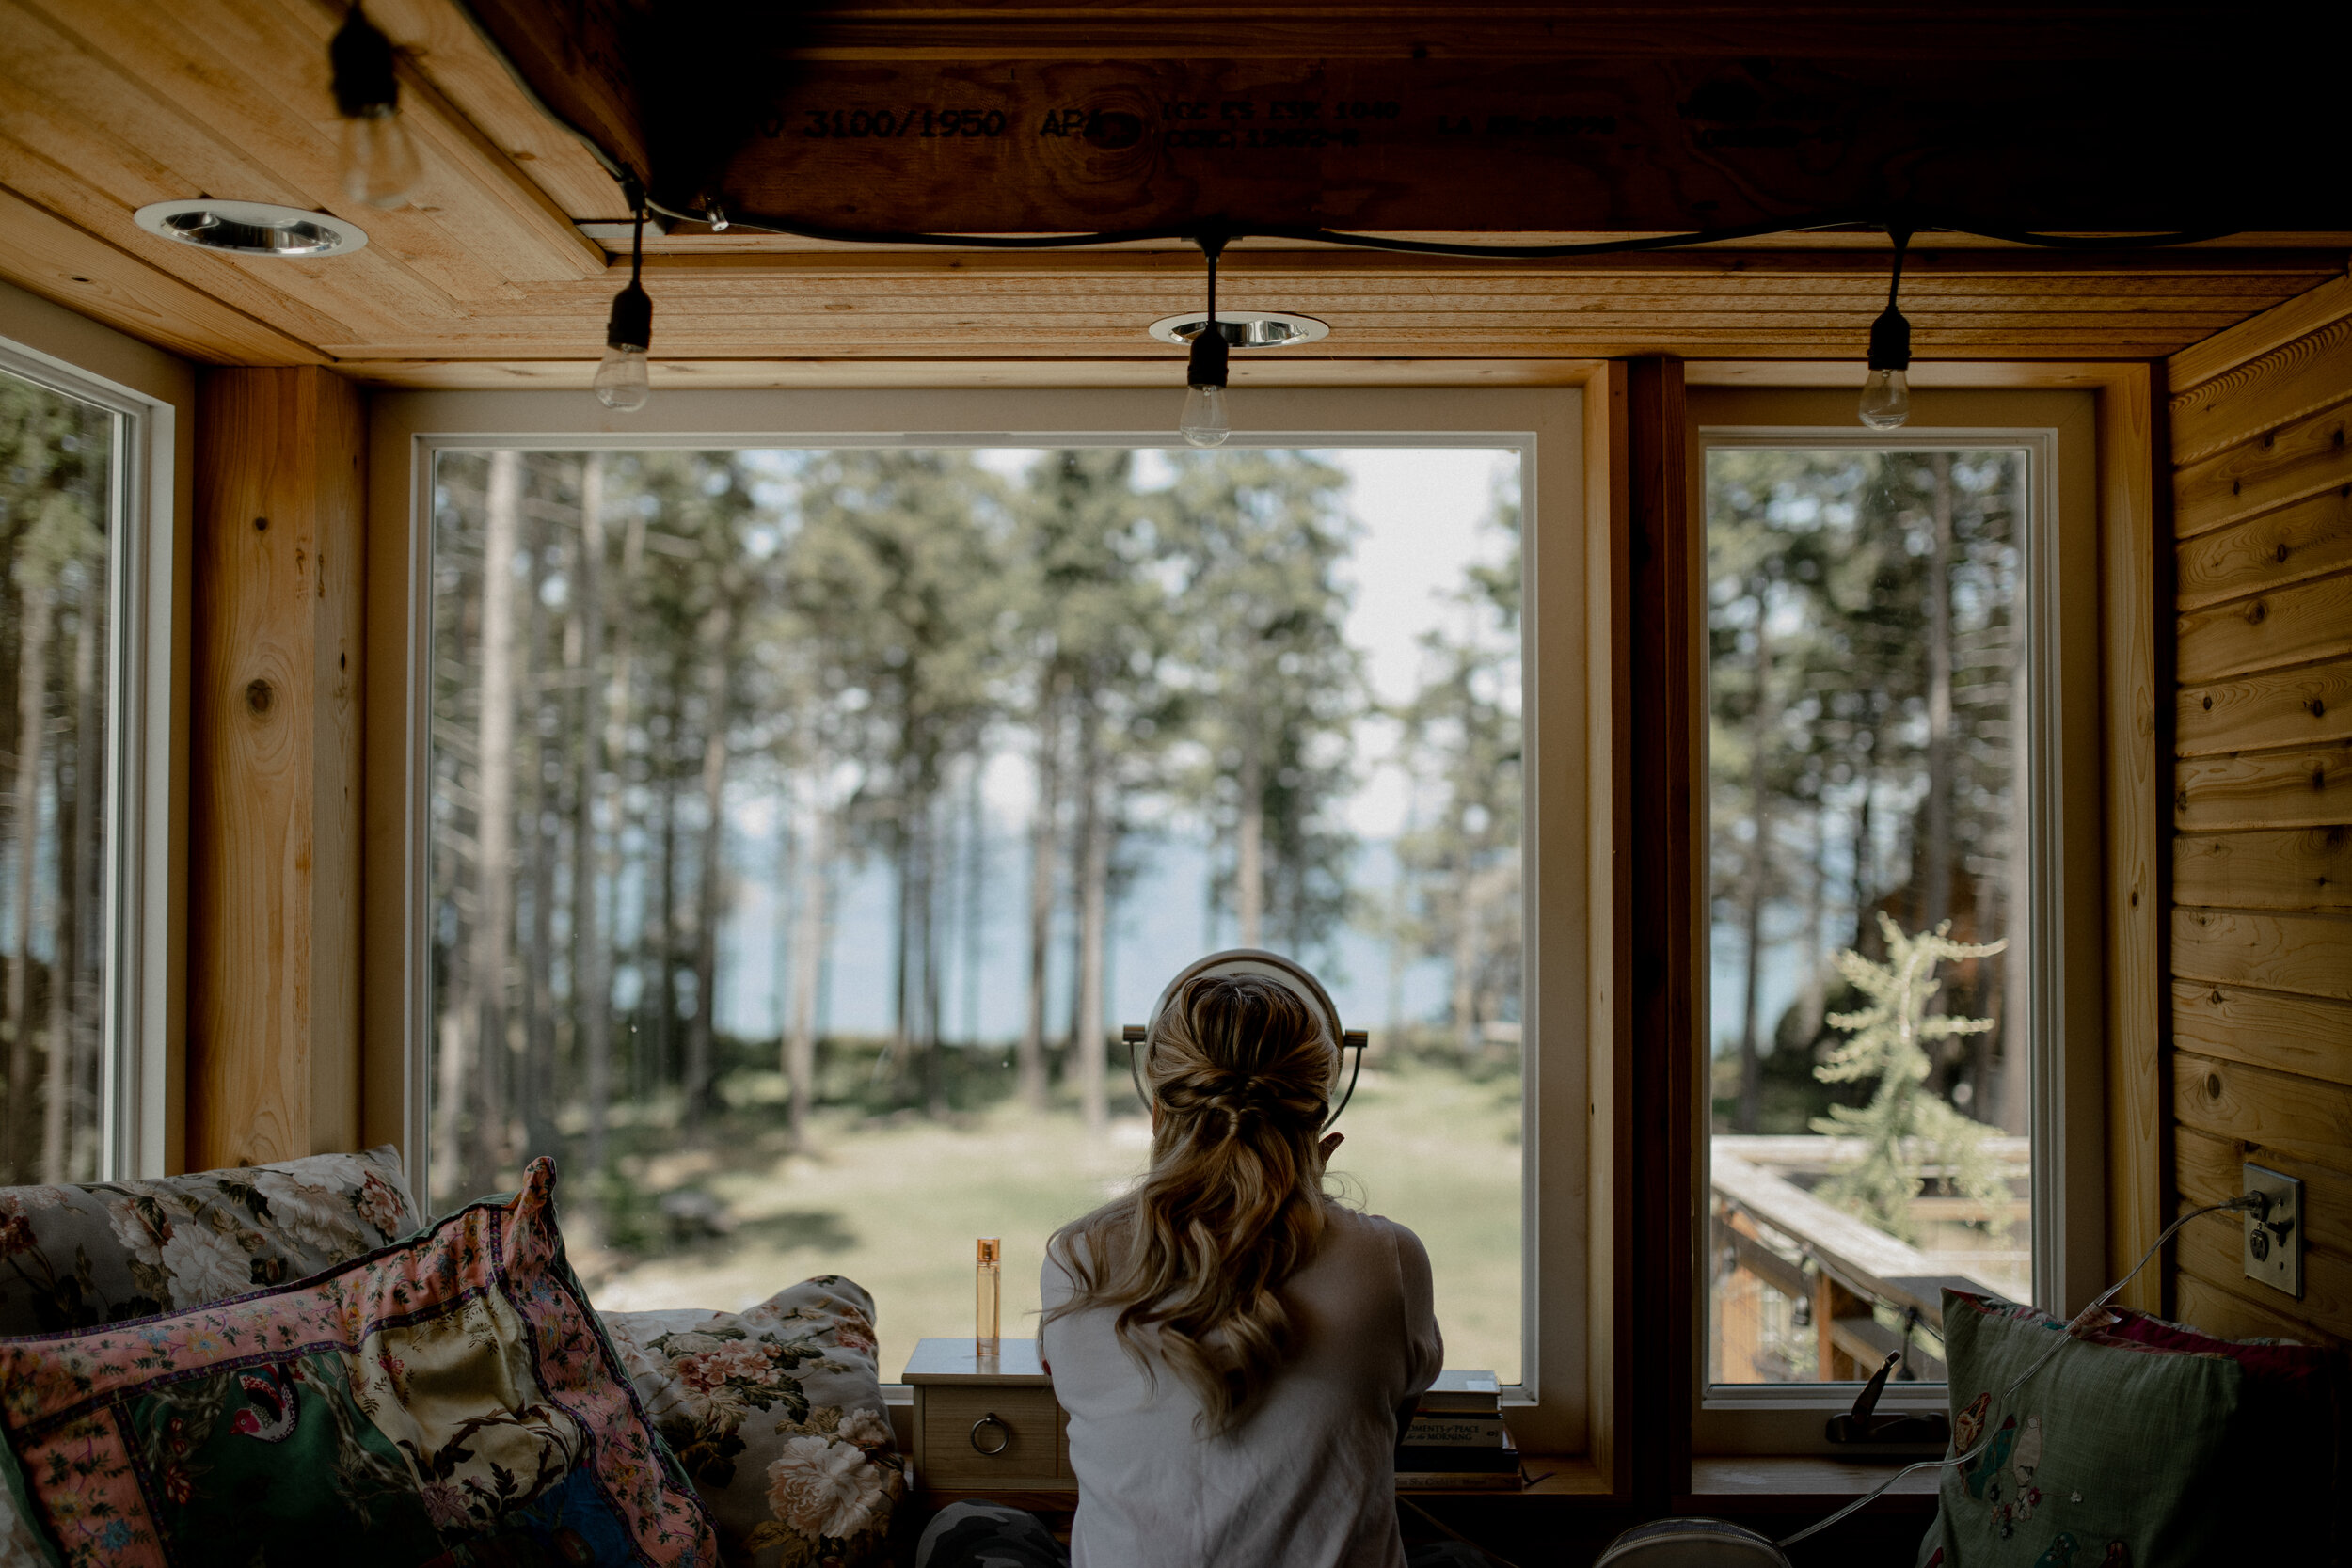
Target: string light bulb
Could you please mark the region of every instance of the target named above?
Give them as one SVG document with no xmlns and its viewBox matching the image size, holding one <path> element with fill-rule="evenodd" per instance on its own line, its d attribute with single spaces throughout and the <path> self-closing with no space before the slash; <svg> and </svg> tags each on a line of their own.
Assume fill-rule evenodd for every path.
<svg viewBox="0 0 2352 1568">
<path fill-rule="evenodd" d="M 1225 242 L 1222 235 L 1206 235 L 1196 240 L 1207 261 L 1207 309 L 1204 320 L 1189 344 L 1188 387 L 1178 433 L 1192 446 L 1204 449 L 1221 446 L 1232 433 L 1227 404 L 1230 346 L 1217 319 L 1216 294 L 1217 262 Z"/>
<path fill-rule="evenodd" d="M 422 175 L 421 163 L 401 116 L 394 51 L 389 40 L 367 19 L 356 0 L 330 43 L 332 87 L 342 120 L 342 188 L 351 200 L 385 208 L 403 206 Z"/>
<path fill-rule="evenodd" d="M 650 395 L 648 362 L 652 301 L 642 286 L 642 246 L 645 210 L 642 187 L 631 180 L 627 188 L 634 217 L 630 281 L 614 298 L 609 319 L 605 352 L 593 382 L 596 397 L 606 408 L 622 413 L 635 412 L 644 405 Z"/>
<path fill-rule="evenodd" d="M 1873 322 L 1869 335 L 1868 369 L 1858 407 L 1859 422 L 1873 430 L 1894 430 L 1905 424 L 1911 412 L 1907 372 L 1911 358 L 1911 328 L 1897 304 L 1903 262 L 1912 232 L 1907 227 L 1889 230 L 1895 246 L 1887 308 Z"/>
</svg>

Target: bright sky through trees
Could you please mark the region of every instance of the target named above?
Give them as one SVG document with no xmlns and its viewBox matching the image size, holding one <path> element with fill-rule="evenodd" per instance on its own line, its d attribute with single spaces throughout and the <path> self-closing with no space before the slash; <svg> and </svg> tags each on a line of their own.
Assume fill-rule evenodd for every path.
<svg viewBox="0 0 2352 1568">
<path fill-rule="evenodd" d="M 1492 449 L 1340 449 L 1316 453 L 1348 477 L 1344 503 L 1359 526 L 1339 575 L 1353 590 L 1344 629 L 1380 702 L 1399 705 L 1411 699 L 1425 657 L 1420 640 L 1431 630 L 1459 631 L 1466 611 L 1452 597 L 1472 565 L 1493 565 L 1509 552 L 1511 541 L 1482 524 L 1491 510 L 1497 482 L 1516 475 L 1517 456 Z M 1110 1000 L 1117 1018 L 1141 1020 L 1168 974 L 1202 950 L 1207 856 L 1200 844 L 1182 839 L 1151 847 L 1149 863 L 1114 925 Z M 746 880 L 720 941 L 737 961 L 720 966 L 720 1027 L 751 1037 L 774 1033 L 781 1000 L 778 966 L 755 958 L 777 952 L 784 904 L 780 889 L 754 870 L 763 850 L 773 857 L 777 800 L 762 786 L 739 790 L 730 810 Z M 1019 1032 L 1024 1003 L 1018 911 L 1024 890 L 1019 832 L 1034 802 L 1033 771 L 1020 751 L 1000 748 L 984 775 L 983 795 L 994 824 L 993 877 L 984 879 L 990 931 L 978 998 L 981 1037 L 1000 1040 Z M 845 888 L 833 980 L 832 1022 L 841 1031 L 879 1034 L 888 1026 L 887 940 L 891 890 L 888 867 L 876 863 L 853 876 Z M 1367 845 L 1361 883 L 1385 886 L 1394 866 L 1388 845 L 1405 826 L 1409 795 L 1403 772 L 1391 764 L 1399 735 L 1393 721 L 1374 716 L 1356 725 L 1356 752 L 1362 764 L 1342 815 Z M 1369 934 L 1351 926 L 1336 938 L 1340 962 L 1327 978 L 1350 1023 L 1377 1028 L 1386 1023 L 1385 955 Z M 1446 980 L 1441 966 L 1424 961 L 1406 980 L 1408 1017 L 1442 1006 Z M 977 452 L 981 467 L 1015 480 L 1037 459 L 1033 449 Z M 1137 453 L 1137 485 L 1161 487 L 1169 478 L 1163 453 Z"/>
</svg>

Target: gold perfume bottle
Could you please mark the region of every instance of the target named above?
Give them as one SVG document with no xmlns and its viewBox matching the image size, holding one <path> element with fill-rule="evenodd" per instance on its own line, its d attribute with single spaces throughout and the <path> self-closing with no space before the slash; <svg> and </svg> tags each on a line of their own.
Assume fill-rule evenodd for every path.
<svg viewBox="0 0 2352 1568">
<path fill-rule="evenodd" d="M 976 1296 L 976 1354 L 981 1360 L 993 1360 L 1000 1354 L 1001 1259 L 1001 1243 L 999 1238 L 980 1238 L 977 1244 Z"/>
</svg>

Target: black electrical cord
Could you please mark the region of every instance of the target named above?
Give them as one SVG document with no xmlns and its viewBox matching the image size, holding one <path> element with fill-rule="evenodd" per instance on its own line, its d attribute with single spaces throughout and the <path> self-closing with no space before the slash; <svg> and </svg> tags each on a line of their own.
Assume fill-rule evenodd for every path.
<svg viewBox="0 0 2352 1568">
<path fill-rule="evenodd" d="M 1881 220 L 1859 212 L 1836 212 L 1802 218 L 1605 241 L 1520 245 L 1416 240 L 1302 226 L 1273 225 L 1224 231 L 1227 239 L 1276 239 L 1401 253 L 1479 260 L 1533 260 L 1657 251 L 1858 225 L 1878 227 Z M 831 243 L 944 246 L 973 249 L 1038 250 L 1195 239 L 1200 226 L 1191 225 L 1043 235 L 961 235 L 906 230 L 856 230 L 729 213 L 726 227 Z M 1943 231 L 2043 248 L 2102 250 L 2172 245 L 2225 237 L 2232 230 L 2173 231 L 2148 235 L 2075 238 L 1963 224 L 1939 225 Z M 675 222 L 704 222 L 708 216 L 651 203 L 652 210 Z"/>
</svg>

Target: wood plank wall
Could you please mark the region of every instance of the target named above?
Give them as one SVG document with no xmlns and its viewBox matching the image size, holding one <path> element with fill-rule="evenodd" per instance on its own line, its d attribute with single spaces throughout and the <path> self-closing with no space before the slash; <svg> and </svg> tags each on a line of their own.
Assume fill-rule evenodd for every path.
<svg viewBox="0 0 2352 1568">
<path fill-rule="evenodd" d="M 2175 606 L 2174 829 L 2170 872 L 2171 1184 L 2182 1211 L 2237 1195 L 2243 1161 L 2257 1161 L 2305 1180 L 2309 1243 L 2300 1302 L 2243 1277 L 2238 1216 L 2207 1215 L 2182 1232 L 2170 1275 L 2175 1313 L 2212 1331 L 2352 1343 L 2352 292 L 2337 283 L 2260 318 L 2175 357 L 2169 366 Z"/>
</svg>

